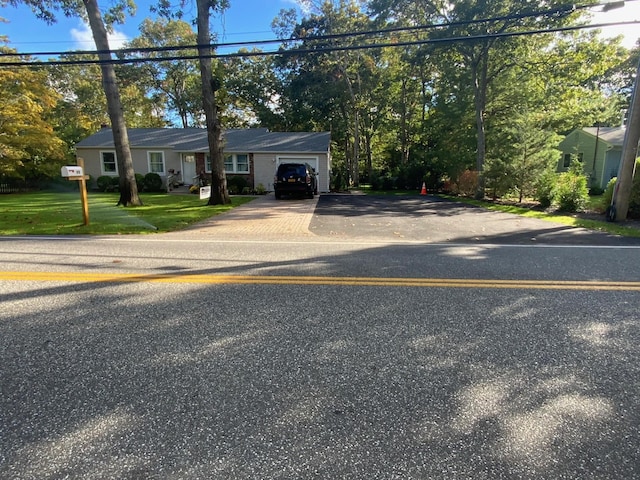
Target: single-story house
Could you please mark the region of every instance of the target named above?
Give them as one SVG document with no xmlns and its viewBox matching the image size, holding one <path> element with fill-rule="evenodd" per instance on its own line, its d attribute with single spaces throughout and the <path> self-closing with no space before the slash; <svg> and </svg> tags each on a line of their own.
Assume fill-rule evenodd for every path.
<svg viewBox="0 0 640 480">
<path fill-rule="evenodd" d="M 318 173 L 319 192 L 329 192 L 331 166 L 330 143 L 330 132 L 271 132 L 266 128 L 226 130 L 223 135 L 226 176 L 242 175 L 254 189 L 261 185 L 268 191 L 272 191 L 274 176 L 278 164 L 288 162 L 306 162 Z M 165 183 L 170 172 L 181 172 L 177 175 L 182 184 L 196 184 L 200 173 L 210 174 L 211 168 L 206 128 L 129 128 L 128 135 L 135 173 L 145 174 L 152 172 L 159 174 Z M 84 160 L 86 174 L 90 175 L 93 182 L 100 176 L 118 176 L 118 169 L 112 131 L 106 127 L 76 144 L 76 155 Z"/>
<path fill-rule="evenodd" d="M 583 164 L 583 168 L 590 181 L 589 187 L 605 189 L 610 179 L 617 176 L 621 159 L 626 127 L 619 127 L 589 127 L 576 129 L 569 134 L 560 142 L 559 149 L 562 153 L 558 163 L 557 172 L 563 172 L 568 170 L 572 158 L 576 158 Z"/>
</svg>

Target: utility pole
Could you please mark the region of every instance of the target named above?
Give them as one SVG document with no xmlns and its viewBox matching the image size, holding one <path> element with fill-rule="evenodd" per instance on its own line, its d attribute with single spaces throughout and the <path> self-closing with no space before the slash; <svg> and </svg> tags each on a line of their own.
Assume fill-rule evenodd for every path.
<svg viewBox="0 0 640 480">
<path fill-rule="evenodd" d="M 628 114 L 628 119 L 625 132 L 621 162 L 618 173 L 617 183 L 612 200 L 611 213 L 611 217 L 616 221 L 626 221 L 629 206 L 635 166 L 640 138 L 640 90 L 638 86 L 640 74 L 640 63 L 639 63 L 635 78 L 633 91 Z"/>
</svg>

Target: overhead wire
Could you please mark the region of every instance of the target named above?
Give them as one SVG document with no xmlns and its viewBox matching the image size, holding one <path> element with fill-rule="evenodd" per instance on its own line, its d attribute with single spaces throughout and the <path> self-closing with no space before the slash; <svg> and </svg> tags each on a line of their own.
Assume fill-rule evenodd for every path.
<svg viewBox="0 0 640 480">
<path fill-rule="evenodd" d="M 432 38 L 404 41 L 399 40 L 351 45 L 329 45 L 317 47 L 270 50 L 241 50 L 230 53 L 216 53 L 212 50 L 235 47 L 240 48 L 278 43 L 284 45 L 293 43 L 323 41 L 360 37 L 374 37 L 392 33 L 408 33 L 436 29 L 444 29 L 483 23 L 516 20 L 532 17 L 548 16 L 571 13 L 581 9 L 610 5 L 610 2 L 587 5 L 566 5 L 553 9 L 447 23 L 394 27 L 381 29 L 321 35 L 299 36 L 283 39 L 274 39 L 238 42 L 135 48 L 128 48 L 113 50 L 105 50 L 49 52 L 0 52 L 0 57 L 28 57 L 54 55 L 62 56 L 66 55 L 85 56 L 116 55 L 116 58 L 102 59 L 69 59 L 40 61 L 36 62 L 23 60 L 19 61 L 0 62 L 0 67 L 15 66 L 50 66 L 100 64 L 128 64 L 167 61 L 194 60 L 203 57 L 220 59 L 267 56 L 284 56 L 325 53 L 337 51 L 361 50 L 391 47 L 403 47 L 436 44 L 465 42 L 549 33 L 557 33 L 587 29 L 593 29 L 617 26 L 640 24 L 640 20 L 594 24 L 581 24 L 569 26 L 530 30 L 502 32 L 441 38 Z M 195 50 L 200 53 L 194 55 L 154 56 L 140 56 L 129 58 L 121 58 L 127 54 L 141 54 Z M 211 53 L 203 53 L 204 50 L 212 51 Z"/>
</svg>

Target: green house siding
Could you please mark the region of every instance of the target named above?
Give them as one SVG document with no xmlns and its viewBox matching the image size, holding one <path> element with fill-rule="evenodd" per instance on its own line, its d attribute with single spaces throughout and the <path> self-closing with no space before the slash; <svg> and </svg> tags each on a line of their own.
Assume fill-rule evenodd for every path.
<svg viewBox="0 0 640 480">
<path fill-rule="evenodd" d="M 566 155 L 572 155 L 581 159 L 585 174 L 589 180 L 589 187 L 605 188 L 612 175 L 616 177 L 620 159 L 621 151 L 619 146 L 620 128 L 603 127 L 599 128 L 592 127 L 584 129 L 577 129 L 572 132 L 560 143 L 559 149 L 562 153 L 558 163 L 557 172 L 567 171 L 564 160 Z"/>
<path fill-rule="evenodd" d="M 622 151 L 618 149 L 607 151 L 607 156 L 606 160 L 603 165 L 602 177 L 603 183 L 602 188 L 605 188 L 611 178 L 617 177 L 622 155 Z"/>
</svg>

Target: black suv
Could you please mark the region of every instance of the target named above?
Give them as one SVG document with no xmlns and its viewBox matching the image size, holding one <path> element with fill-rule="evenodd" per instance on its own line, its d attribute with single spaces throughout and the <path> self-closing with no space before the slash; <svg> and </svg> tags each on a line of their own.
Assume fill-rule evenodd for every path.
<svg viewBox="0 0 640 480">
<path fill-rule="evenodd" d="M 283 163 L 278 166 L 274 180 L 274 190 L 276 199 L 280 199 L 283 194 L 288 195 L 305 195 L 309 198 L 313 198 L 314 194 L 318 194 L 317 177 L 316 172 L 309 164 L 303 163 Z"/>
</svg>

